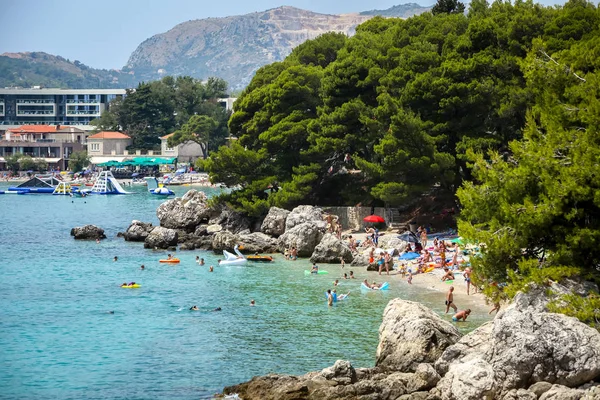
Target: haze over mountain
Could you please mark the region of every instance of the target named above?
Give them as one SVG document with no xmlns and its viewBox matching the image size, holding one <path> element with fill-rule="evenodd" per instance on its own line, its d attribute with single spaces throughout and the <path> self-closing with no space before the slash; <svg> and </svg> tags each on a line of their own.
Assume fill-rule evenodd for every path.
<svg viewBox="0 0 600 400">
<path fill-rule="evenodd" d="M 224 78 L 233 90 L 241 89 L 249 83 L 255 71 L 263 65 L 282 60 L 298 45 L 323 33 L 333 31 L 352 35 L 359 24 L 377 15 L 405 18 L 431 9 L 411 3 L 395 6 L 386 10 L 375 10 L 339 15 L 322 14 L 287 6 L 283 6 L 265 11 L 230 17 L 192 20 L 177 25 L 167 32 L 155 35 L 141 43 L 130 57 L 126 66 L 121 70 L 102 70 L 91 68 L 77 61 L 71 62 L 61 57 L 39 52 L 35 53 L 7 53 L 0 55 L 0 86 L 24 86 L 39 85 L 59 87 L 133 87 L 140 81 L 156 80 L 166 75 L 189 75 L 202 80 L 212 76 Z"/>
</svg>

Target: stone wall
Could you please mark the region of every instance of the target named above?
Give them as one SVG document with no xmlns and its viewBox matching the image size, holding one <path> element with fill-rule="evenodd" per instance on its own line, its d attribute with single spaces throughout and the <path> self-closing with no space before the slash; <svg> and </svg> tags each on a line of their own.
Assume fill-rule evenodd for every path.
<svg viewBox="0 0 600 400">
<path fill-rule="evenodd" d="M 363 230 L 365 225 L 362 219 L 372 214 L 382 216 L 387 221 L 391 220 L 387 214 L 391 209 L 387 209 L 382 207 L 322 207 L 324 212 L 338 216 L 344 230 L 351 229 L 356 231 Z"/>
</svg>

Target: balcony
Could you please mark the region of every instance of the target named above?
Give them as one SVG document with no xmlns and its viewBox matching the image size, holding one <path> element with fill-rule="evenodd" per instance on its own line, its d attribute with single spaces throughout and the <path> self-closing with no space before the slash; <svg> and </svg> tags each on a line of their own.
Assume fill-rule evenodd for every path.
<svg viewBox="0 0 600 400">
<path fill-rule="evenodd" d="M 32 104 L 33 103 L 21 104 L 17 103 L 16 108 L 16 116 L 56 116 L 56 108 L 55 104 L 48 104 L 44 103 Z"/>
<path fill-rule="evenodd" d="M 34 105 L 43 104 L 53 104 L 56 102 L 52 99 L 17 99 L 16 101 L 17 105 L 22 104 Z"/>
<path fill-rule="evenodd" d="M 65 103 L 69 105 L 73 104 L 82 105 L 98 105 L 100 104 L 100 100 L 96 100 L 92 99 L 88 100 L 77 100 L 67 99 Z"/>
</svg>

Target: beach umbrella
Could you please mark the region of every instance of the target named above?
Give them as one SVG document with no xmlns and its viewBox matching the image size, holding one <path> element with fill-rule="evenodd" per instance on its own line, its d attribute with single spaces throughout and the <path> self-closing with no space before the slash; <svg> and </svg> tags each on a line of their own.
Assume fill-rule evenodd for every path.
<svg viewBox="0 0 600 400">
<path fill-rule="evenodd" d="M 398 236 L 398 239 L 402 240 L 407 242 L 418 243 L 420 242 L 419 238 L 412 232 L 411 231 L 407 231 Z"/>
<path fill-rule="evenodd" d="M 463 239 L 462 237 L 457 237 L 459 238 L 456 238 L 450 241 L 453 243 L 462 245 L 464 244 Z"/>
<path fill-rule="evenodd" d="M 418 258 L 420 255 L 418 253 L 412 252 L 408 252 L 403 254 L 398 258 L 401 260 L 412 260 Z"/>
<path fill-rule="evenodd" d="M 381 223 L 385 222 L 385 219 L 383 217 L 375 215 L 369 215 L 363 219 L 364 222 L 377 223 Z"/>
<path fill-rule="evenodd" d="M 139 176 L 139 173 L 134 173 L 130 176 L 135 177 Z"/>
</svg>

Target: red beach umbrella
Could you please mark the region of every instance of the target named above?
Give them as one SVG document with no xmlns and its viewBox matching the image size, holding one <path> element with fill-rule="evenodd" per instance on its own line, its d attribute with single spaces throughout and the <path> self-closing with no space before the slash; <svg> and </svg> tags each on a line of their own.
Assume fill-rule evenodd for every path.
<svg viewBox="0 0 600 400">
<path fill-rule="evenodd" d="M 366 217 L 362 220 L 365 222 L 376 223 L 381 223 L 385 222 L 385 219 L 380 216 L 375 215 L 371 215 Z"/>
</svg>

